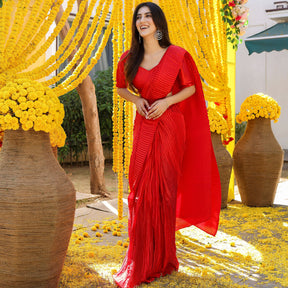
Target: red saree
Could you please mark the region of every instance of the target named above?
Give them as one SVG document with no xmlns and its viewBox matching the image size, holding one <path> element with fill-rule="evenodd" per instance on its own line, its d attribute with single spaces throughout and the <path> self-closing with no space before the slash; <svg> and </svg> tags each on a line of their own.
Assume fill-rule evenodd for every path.
<svg viewBox="0 0 288 288">
<path fill-rule="evenodd" d="M 136 286 L 143 282 L 151 282 L 157 277 L 163 276 L 177 270 L 179 265 L 176 257 L 175 230 L 194 225 L 214 236 L 217 232 L 221 202 L 221 192 L 219 175 L 210 137 L 210 131 L 200 77 L 194 62 L 190 54 L 180 47 L 170 45 L 166 51 L 159 64 L 149 71 L 140 66 L 133 83 L 143 98 L 147 99 L 150 105 L 156 100 L 165 97 L 170 91 L 175 94 L 187 86 L 195 85 L 196 91 L 192 96 L 185 100 L 168 108 L 162 116 L 155 120 L 148 120 L 136 113 L 134 128 L 134 139 L 129 174 L 129 183 L 131 192 L 128 197 L 129 211 L 128 225 L 130 241 L 127 253 L 121 268 L 114 277 L 115 281 L 120 287 L 131 288 Z M 126 88 L 124 73 L 125 51 L 118 65 L 117 78 L 117 87 Z"/>
</svg>

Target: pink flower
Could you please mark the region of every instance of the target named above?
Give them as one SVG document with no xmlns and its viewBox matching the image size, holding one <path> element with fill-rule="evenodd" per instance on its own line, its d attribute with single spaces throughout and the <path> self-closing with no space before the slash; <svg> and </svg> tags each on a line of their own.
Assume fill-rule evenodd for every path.
<svg viewBox="0 0 288 288">
<path fill-rule="evenodd" d="M 229 7 L 234 7 L 236 5 L 234 1 L 230 1 L 229 3 Z"/>
</svg>

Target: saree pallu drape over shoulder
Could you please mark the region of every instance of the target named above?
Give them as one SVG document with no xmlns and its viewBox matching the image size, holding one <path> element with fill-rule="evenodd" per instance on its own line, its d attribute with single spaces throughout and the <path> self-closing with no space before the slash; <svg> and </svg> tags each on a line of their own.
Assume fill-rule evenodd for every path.
<svg viewBox="0 0 288 288">
<path fill-rule="evenodd" d="M 120 287 L 135 287 L 143 282 L 150 282 L 157 277 L 163 276 L 177 270 L 179 265 L 176 257 L 175 230 L 194 225 L 214 236 L 217 232 L 221 202 L 221 193 L 220 180 L 212 146 L 206 107 L 200 77 L 195 64 L 189 53 L 180 47 L 171 45 L 167 49 L 159 64 L 149 71 L 140 66 L 133 83 L 142 97 L 146 99 L 150 105 L 156 100 L 166 97 L 171 91 L 173 95 L 186 87 L 195 85 L 196 91 L 192 96 L 180 103 L 170 106 L 161 117 L 155 120 L 149 120 L 137 113 L 135 119 L 133 149 L 130 163 L 129 182 L 131 192 L 128 197 L 129 213 L 128 225 L 130 241 L 127 253 L 121 268 L 113 278 Z M 117 87 L 126 89 L 126 83 L 124 75 L 124 68 L 127 51 L 122 56 L 118 65 L 117 76 Z"/>
</svg>

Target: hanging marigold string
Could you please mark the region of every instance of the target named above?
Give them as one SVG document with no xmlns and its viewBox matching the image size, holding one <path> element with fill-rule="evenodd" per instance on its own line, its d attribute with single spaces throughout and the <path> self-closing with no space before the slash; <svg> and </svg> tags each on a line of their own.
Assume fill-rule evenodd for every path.
<svg viewBox="0 0 288 288">
<path fill-rule="evenodd" d="M 55 54 L 50 57 L 44 64 L 36 68 L 31 71 L 21 74 L 26 77 L 28 76 L 33 77 L 39 77 L 38 75 L 44 77 L 51 74 L 51 73 L 59 68 L 70 55 L 76 47 L 79 41 L 83 35 L 85 28 L 88 26 L 89 18 L 85 17 L 82 22 L 80 27 L 78 27 L 82 16 L 84 12 L 83 5 L 85 9 L 85 2 L 81 2 L 79 9 L 79 11 L 74 19 L 70 28 L 63 42 L 58 49 Z M 59 73 L 58 72 L 57 77 L 54 77 L 48 81 L 46 81 L 46 85 L 50 85 L 60 80 L 61 78 L 66 76 L 67 74 L 75 64 L 80 56 L 79 57 L 79 52 L 76 58 L 75 56 L 72 61 Z M 95 18 L 97 21 L 101 11 L 104 1 L 102 0 L 97 8 L 96 14 L 93 20 L 90 30 L 92 32 L 95 28 Z M 91 15 L 95 4 L 97 0 L 92 0 L 87 10 L 87 14 Z M 78 33 L 74 36 L 76 29 L 78 29 Z M 32 76 L 36 74 L 38 76 Z"/>
<path fill-rule="evenodd" d="M 1 38 L 0 43 L 0 59 L 1 63 L 0 72 L 0 88 L 4 86 L 7 81 L 16 78 L 25 78 L 33 80 L 41 80 L 43 85 L 48 86 L 62 81 L 60 85 L 52 87 L 56 95 L 60 96 L 70 91 L 79 85 L 95 65 L 99 59 L 105 47 L 110 35 L 114 22 L 114 17 L 115 13 L 113 11 L 116 6 L 116 0 L 112 5 L 112 0 L 93 0 L 89 1 L 88 9 L 85 11 L 88 0 L 81 1 L 78 11 L 64 40 L 54 55 L 52 55 L 40 65 L 33 69 L 29 68 L 46 53 L 57 37 L 68 19 L 76 0 L 69 0 L 60 20 L 54 29 L 52 33 L 48 34 L 50 27 L 60 10 L 63 0 L 24 0 L 20 1 L 14 0 L 8 0 L 3 2 L 3 6 L 0 13 L 0 23 L 2 23 L 0 31 Z M 73 52 L 77 47 L 77 52 L 62 71 L 56 75 L 54 74 Z M 81 45 L 79 43 L 92 16 L 93 18 L 90 28 Z M 100 45 L 92 55 L 97 43 L 99 43 L 99 39 L 101 39 Z M 67 79 L 63 80 L 73 69 L 73 72 Z M 86 67 L 89 58 L 91 58 L 90 64 Z M 96 5 L 96 14 L 92 15 Z M 109 21 L 107 29 L 103 29 Z M 49 77 L 49 79 L 43 81 L 44 77 Z M 110 19 L 108 22 L 108 15 L 110 11 Z M 37 21 L 37 25 L 34 25 L 35 21 Z"/>
</svg>

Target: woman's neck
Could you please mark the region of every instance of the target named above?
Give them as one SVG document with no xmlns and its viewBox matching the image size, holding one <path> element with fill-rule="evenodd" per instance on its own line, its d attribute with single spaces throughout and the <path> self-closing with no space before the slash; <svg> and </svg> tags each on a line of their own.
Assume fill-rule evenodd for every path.
<svg viewBox="0 0 288 288">
<path fill-rule="evenodd" d="M 153 35 L 152 37 L 148 37 L 144 39 L 143 40 L 144 49 L 144 53 L 149 55 L 154 54 L 158 52 L 160 51 L 158 50 L 163 50 L 163 49 L 159 44 L 158 40 L 155 39 Z"/>
</svg>

